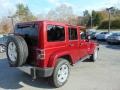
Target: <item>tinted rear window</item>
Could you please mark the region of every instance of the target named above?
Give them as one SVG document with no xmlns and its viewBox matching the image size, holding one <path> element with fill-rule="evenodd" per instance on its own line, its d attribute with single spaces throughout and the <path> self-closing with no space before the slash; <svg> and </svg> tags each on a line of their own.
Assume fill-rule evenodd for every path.
<svg viewBox="0 0 120 90">
<path fill-rule="evenodd" d="M 35 36 L 38 36 L 38 25 L 34 24 L 30 24 L 26 25 L 16 25 L 15 32 L 16 33 L 20 34 L 21 35 Z"/>
<path fill-rule="evenodd" d="M 38 42 L 38 25 L 36 24 L 27 24 L 25 25 L 16 25 L 15 32 L 17 34 L 22 36 L 25 40 L 29 46 L 37 46 Z"/>
</svg>

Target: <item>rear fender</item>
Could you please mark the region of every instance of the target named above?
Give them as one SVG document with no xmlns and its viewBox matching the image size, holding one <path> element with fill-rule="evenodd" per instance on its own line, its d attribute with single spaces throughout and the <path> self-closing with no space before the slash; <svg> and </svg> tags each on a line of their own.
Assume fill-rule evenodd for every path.
<svg viewBox="0 0 120 90">
<path fill-rule="evenodd" d="M 48 62 L 48 67 L 54 67 L 56 65 L 58 58 L 60 58 L 64 56 L 69 55 L 70 56 L 72 60 L 70 61 L 73 61 L 73 60 L 70 54 L 68 53 L 70 52 L 59 52 L 54 54 L 50 57 L 50 58 Z M 72 63 L 74 62 L 70 62 Z"/>
</svg>

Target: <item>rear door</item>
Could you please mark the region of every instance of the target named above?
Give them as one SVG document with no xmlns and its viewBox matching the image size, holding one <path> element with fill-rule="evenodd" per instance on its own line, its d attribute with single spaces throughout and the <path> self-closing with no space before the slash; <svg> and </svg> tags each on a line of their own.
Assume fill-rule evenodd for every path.
<svg viewBox="0 0 120 90">
<path fill-rule="evenodd" d="M 88 55 L 89 42 L 88 40 L 87 42 L 86 36 L 86 32 L 81 32 L 80 35 L 80 46 L 79 44 L 80 54 L 81 58 L 82 58 Z"/>
<path fill-rule="evenodd" d="M 15 30 L 15 34 L 18 35 L 22 36 L 26 42 L 28 47 L 29 53 L 28 60 L 27 58 L 27 63 L 34 65 L 36 61 L 35 62 L 36 58 L 36 49 L 38 46 L 38 38 L 39 28 L 37 27 L 39 27 L 38 23 L 23 23 L 25 24 L 20 24 L 16 25 Z"/>
<path fill-rule="evenodd" d="M 80 59 L 79 50 L 79 45 L 78 32 L 76 27 L 70 27 L 69 25 L 68 30 L 68 40 L 69 38 L 68 43 L 68 50 L 69 50 L 74 61 L 75 62 Z"/>
</svg>

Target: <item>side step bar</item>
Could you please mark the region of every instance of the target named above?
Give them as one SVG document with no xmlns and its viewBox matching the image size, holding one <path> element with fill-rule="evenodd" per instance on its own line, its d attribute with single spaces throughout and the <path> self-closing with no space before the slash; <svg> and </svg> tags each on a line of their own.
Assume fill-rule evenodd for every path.
<svg viewBox="0 0 120 90">
<path fill-rule="evenodd" d="M 86 56 L 82 58 L 79 60 L 74 64 L 72 65 L 76 65 L 82 62 L 87 59 L 89 59 L 91 55 L 87 55 L 89 56 Z"/>
</svg>

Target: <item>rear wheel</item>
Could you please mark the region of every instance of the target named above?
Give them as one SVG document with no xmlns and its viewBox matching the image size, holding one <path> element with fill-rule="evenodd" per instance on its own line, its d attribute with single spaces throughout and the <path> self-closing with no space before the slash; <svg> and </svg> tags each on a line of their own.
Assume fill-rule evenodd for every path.
<svg viewBox="0 0 120 90">
<path fill-rule="evenodd" d="M 28 56 L 28 49 L 27 45 L 25 41 L 22 37 L 18 36 L 10 36 L 8 37 L 7 46 L 7 55 L 10 66 L 17 67 L 23 65 L 25 63 Z"/>
<path fill-rule="evenodd" d="M 58 61 L 58 62 L 55 68 L 52 76 L 50 80 L 52 81 L 52 85 L 53 85 L 58 88 L 59 87 L 63 86 L 67 81 L 70 73 L 70 63 L 65 59 L 61 59 L 61 57 Z"/>
</svg>

